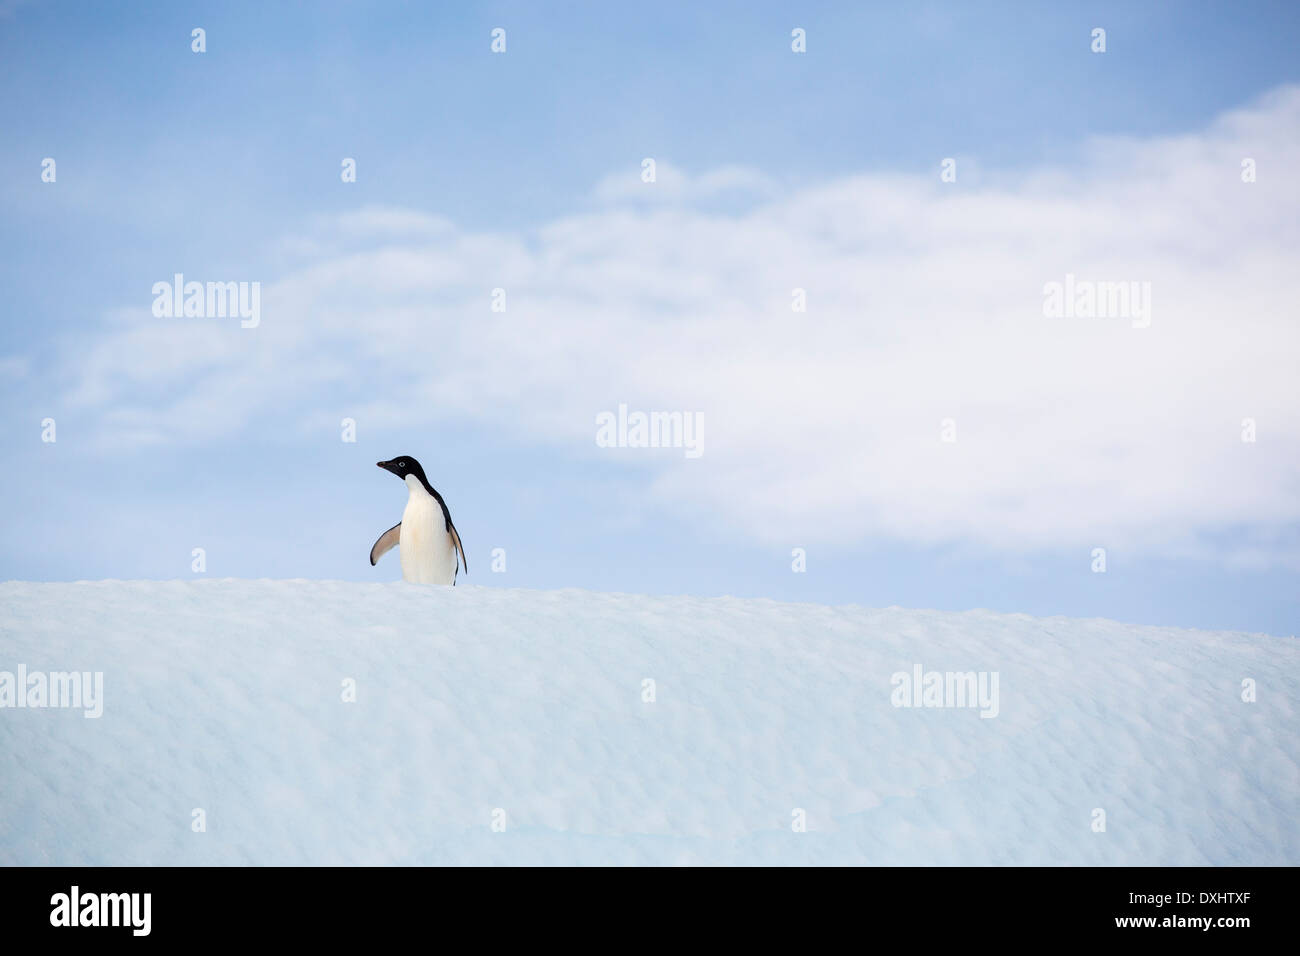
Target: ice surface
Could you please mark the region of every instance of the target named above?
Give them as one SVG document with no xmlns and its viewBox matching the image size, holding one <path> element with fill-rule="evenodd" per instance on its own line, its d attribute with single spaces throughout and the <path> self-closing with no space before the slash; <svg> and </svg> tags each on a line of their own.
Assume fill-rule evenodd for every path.
<svg viewBox="0 0 1300 956">
<path fill-rule="evenodd" d="M 434 864 L 439 863 L 1300 864 L 1300 648 L 1294 638 L 1123 625 L 1111 621 L 786 604 L 767 601 L 337 582 L 205 580 L 194 582 L 7 583 L 0 586 L 0 671 L 103 671 L 105 711 L 96 720 L 75 709 L 0 708 L 0 864 Z M 998 672 L 999 715 L 983 719 L 975 708 L 896 708 L 891 676 L 919 664 L 927 671 Z M 343 701 L 344 679 L 356 680 L 356 702 Z M 206 814 L 206 832 L 192 831 L 193 809 Z M 1105 811 L 1105 832 L 1094 831 L 1094 810 Z M 806 815 L 807 833 L 793 828 L 797 808 Z M 645 679 L 654 680 L 655 700 L 642 700 Z M 1258 699 L 1242 700 L 1248 678 Z M 499 807 L 506 829 L 491 828 Z"/>
</svg>

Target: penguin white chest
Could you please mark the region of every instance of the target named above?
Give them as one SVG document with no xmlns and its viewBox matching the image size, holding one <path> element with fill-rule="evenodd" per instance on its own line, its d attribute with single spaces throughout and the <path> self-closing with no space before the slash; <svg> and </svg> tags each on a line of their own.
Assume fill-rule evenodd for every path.
<svg viewBox="0 0 1300 956">
<path fill-rule="evenodd" d="M 415 583 L 451 585 L 455 582 L 457 562 L 453 539 L 446 529 L 446 520 L 442 507 L 413 475 L 405 479 L 410 491 L 399 532 L 399 552 L 404 581 Z"/>
</svg>

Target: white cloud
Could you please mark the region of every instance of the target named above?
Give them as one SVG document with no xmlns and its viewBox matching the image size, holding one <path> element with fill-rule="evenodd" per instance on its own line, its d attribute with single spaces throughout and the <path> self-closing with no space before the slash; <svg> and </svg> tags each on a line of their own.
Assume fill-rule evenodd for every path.
<svg viewBox="0 0 1300 956">
<path fill-rule="evenodd" d="M 411 241 L 430 240 L 455 233 L 454 225 L 447 219 L 412 210 L 371 204 L 343 214 L 317 217 L 309 233 L 286 236 L 275 242 L 273 251 L 300 259 L 338 255 L 345 250 L 367 242 L 403 240 Z"/>
<path fill-rule="evenodd" d="M 699 512 L 774 545 L 853 542 L 881 538 L 1023 550 L 1106 546 L 1188 554 L 1231 529 L 1275 530 L 1300 519 L 1300 404 L 1296 403 L 1300 288 L 1300 90 L 1289 87 L 1194 134 L 1158 140 L 1097 140 L 1075 168 L 1037 170 L 1017 185 L 940 184 L 935 169 L 916 176 L 865 174 L 783 194 L 759 173 L 730 170 L 693 179 L 659 167 L 668 203 L 637 204 L 612 179 L 597 187 L 598 207 L 522 235 L 467 232 L 416 211 L 369 210 L 318 226 L 296 249 L 320 255 L 263 288 L 262 326 L 252 331 L 218 320 L 154 320 L 143 303 L 133 324 L 114 324 L 66 358 L 70 397 L 102 408 L 106 432 L 193 441 L 258 427 L 258 409 L 293 410 L 304 423 L 328 420 L 343 406 L 369 427 L 404 429 L 452 419 L 477 422 L 577 457 L 595 456 L 594 416 L 624 401 L 637 408 L 702 411 L 707 423 L 705 456 L 698 460 L 621 451 L 666 510 Z M 1043 286 L 1068 274 L 1084 279 L 1151 283 L 1153 323 L 1139 330 L 1124 320 L 1043 318 Z M 1295 560 L 1295 535 L 1255 533 L 1248 560 Z M 750 195 L 744 210 L 723 214 L 702 206 L 734 184 Z M 1258 161 L 1259 183 L 1240 182 L 1242 158 Z M 1240 442 L 1241 419 L 1258 421 L 1258 443 Z M 507 289 L 507 313 L 488 309 L 494 287 Z M 790 311 L 794 287 L 807 289 L 808 313 Z M 938 440 L 944 418 L 956 420 L 957 443 Z"/>
<path fill-rule="evenodd" d="M 767 198 L 775 194 L 778 188 L 773 180 L 753 169 L 734 165 L 721 167 L 693 177 L 676 165 L 662 161 L 655 161 L 655 180 L 649 183 L 642 181 L 642 167 L 638 165 L 607 176 L 598 183 L 591 196 L 600 203 L 696 204 L 716 199 Z"/>
</svg>

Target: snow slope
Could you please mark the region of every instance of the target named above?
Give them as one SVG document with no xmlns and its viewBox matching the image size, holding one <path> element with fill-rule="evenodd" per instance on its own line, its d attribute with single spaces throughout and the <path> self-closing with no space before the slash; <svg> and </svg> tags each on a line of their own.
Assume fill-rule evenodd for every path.
<svg viewBox="0 0 1300 956">
<path fill-rule="evenodd" d="M 0 671 L 103 671 L 105 709 L 98 720 L 71 709 L 0 709 L 0 864 L 242 864 L 441 863 L 1300 864 L 1300 647 L 1293 638 L 1122 625 L 1110 621 L 783 604 L 766 601 L 332 582 L 208 580 L 0 585 Z M 925 670 L 998 672 L 999 713 L 984 719 L 975 708 L 895 708 L 892 674 Z M 193 809 L 206 814 L 206 832 L 192 831 Z M 1244 679 L 1255 681 L 1257 701 L 1241 699 Z M 342 701 L 347 678 L 356 681 L 356 702 Z M 1105 832 L 1093 832 L 1096 808 L 1105 811 Z M 795 831 L 796 807 L 806 814 L 807 832 Z M 654 702 L 642 700 L 646 678 L 654 680 Z M 496 809 L 504 811 L 504 832 L 491 828 Z"/>
</svg>

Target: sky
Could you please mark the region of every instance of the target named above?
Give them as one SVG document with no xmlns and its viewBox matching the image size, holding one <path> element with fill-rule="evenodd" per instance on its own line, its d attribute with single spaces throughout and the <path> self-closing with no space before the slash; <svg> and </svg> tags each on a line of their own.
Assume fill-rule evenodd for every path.
<svg viewBox="0 0 1300 956">
<path fill-rule="evenodd" d="M 396 580 L 397 555 L 369 567 L 369 545 L 400 517 L 407 491 L 375 461 L 414 455 L 447 501 L 467 549 L 469 585 L 763 597 L 779 600 L 1113 618 L 1138 623 L 1297 633 L 1300 561 L 1300 275 L 1300 9 L 1291 3 L 741 4 L 104 4 L 0 0 L 0 274 L 5 292 L 0 330 L 0 489 L 10 509 L 0 533 L 0 579 L 193 578 L 196 548 L 207 576 Z M 156 315 L 154 285 L 185 281 L 259 284 L 258 318 Z M 596 420 L 623 407 L 698 423 L 699 449 L 601 447 Z M 1132 292 L 1118 315 L 1050 314 L 1049 289 L 1067 284 Z"/>
</svg>

